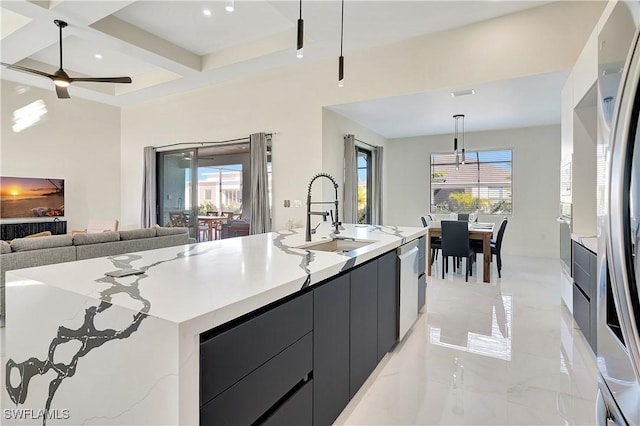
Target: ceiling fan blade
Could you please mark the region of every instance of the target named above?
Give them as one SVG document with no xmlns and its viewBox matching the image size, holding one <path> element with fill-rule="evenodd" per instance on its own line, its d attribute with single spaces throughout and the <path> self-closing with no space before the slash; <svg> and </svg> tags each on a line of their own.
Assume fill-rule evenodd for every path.
<svg viewBox="0 0 640 426">
<path fill-rule="evenodd" d="M 68 87 L 61 87 L 57 85 L 55 85 L 55 88 L 57 96 L 60 99 L 66 99 L 70 98 L 69 92 L 68 91 Z"/>
<path fill-rule="evenodd" d="M 82 82 L 93 82 L 114 83 L 131 83 L 132 79 L 129 77 L 110 77 L 98 78 L 100 77 L 93 78 L 90 77 L 86 78 L 70 78 L 71 82 L 77 81 Z"/>
<path fill-rule="evenodd" d="M 37 70 L 32 69 L 24 67 L 17 65 L 0 62 L 0 65 L 4 66 L 10 69 L 15 69 L 21 71 L 38 75 L 49 78 L 55 77 L 51 74 Z"/>
</svg>

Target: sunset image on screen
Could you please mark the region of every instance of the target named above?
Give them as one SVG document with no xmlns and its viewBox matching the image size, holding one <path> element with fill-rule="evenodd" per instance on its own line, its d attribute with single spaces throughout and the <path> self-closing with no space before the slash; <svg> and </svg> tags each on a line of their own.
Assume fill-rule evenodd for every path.
<svg viewBox="0 0 640 426">
<path fill-rule="evenodd" d="M 0 218 L 22 218 L 56 216 L 64 216 L 64 179 L 8 177 L 0 177 Z"/>
</svg>

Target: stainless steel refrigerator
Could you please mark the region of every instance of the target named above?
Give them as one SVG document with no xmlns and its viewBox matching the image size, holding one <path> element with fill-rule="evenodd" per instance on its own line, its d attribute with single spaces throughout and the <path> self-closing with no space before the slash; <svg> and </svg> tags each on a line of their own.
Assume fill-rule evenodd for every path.
<svg viewBox="0 0 640 426">
<path fill-rule="evenodd" d="M 640 425 L 640 251 L 640 187 L 640 48 L 637 27 L 637 2 L 619 2 L 599 34 L 598 107 L 598 173 L 598 200 L 599 230 L 598 253 L 598 337 L 596 354 L 599 371 L 599 389 L 596 408 L 597 424 Z"/>
</svg>

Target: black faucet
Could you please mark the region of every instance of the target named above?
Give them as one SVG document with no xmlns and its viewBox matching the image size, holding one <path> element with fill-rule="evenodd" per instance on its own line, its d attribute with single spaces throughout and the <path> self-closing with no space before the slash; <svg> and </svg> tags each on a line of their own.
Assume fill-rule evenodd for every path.
<svg viewBox="0 0 640 426">
<path fill-rule="evenodd" d="M 335 220 L 332 224 L 334 227 L 334 234 L 340 234 L 339 227 L 341 224 L 338 217 L 338 185 L 334 178 L 330 175 L 325 173 L 319 173 L 312 178 L 308 186 L 306 222 L 306 234 L 305 241 L 311 241 L 311 215 L 322 215 L 325 221 L 327 220 L 328 212 L 317 212 L 311 211 L 311 204 L 335 204 Z M 320 177 L 324 177 L 330 180 L 333 184 L 335 191 L 335 201 L 325 201 L 311 202 L 311 194 L 312 184 Z"/>
</svg>

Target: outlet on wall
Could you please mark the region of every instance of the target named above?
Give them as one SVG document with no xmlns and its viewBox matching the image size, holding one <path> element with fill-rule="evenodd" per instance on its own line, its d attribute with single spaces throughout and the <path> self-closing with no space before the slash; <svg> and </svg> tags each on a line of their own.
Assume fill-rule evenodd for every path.
<svg viewBox="0 0 640 426">
<path fill-rule="evenodd" d="M 291 205 L 290 200 L 284 200 L 284 206 L 285 208 L 289 208 Z"/>
</svg>

